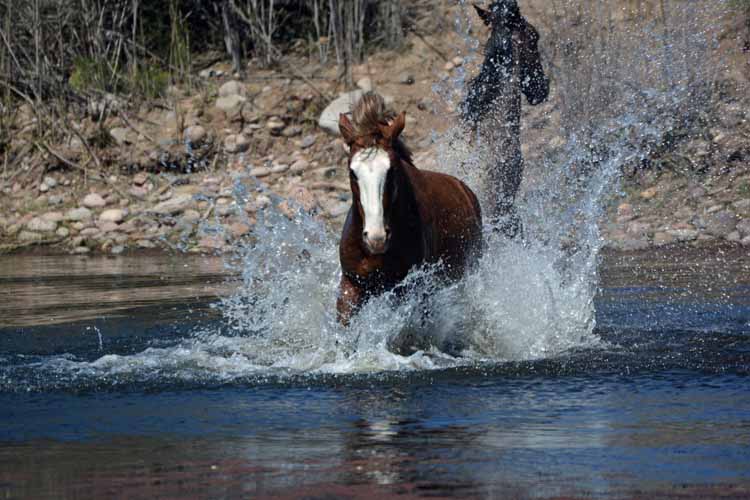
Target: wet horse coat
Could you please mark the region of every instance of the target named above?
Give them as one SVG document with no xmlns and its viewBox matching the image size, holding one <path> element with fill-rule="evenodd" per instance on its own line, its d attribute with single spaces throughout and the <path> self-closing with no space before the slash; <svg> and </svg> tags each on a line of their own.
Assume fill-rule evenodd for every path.
<svg viewBox="0 0 750 500">
<path fill-rule="evenodd" d="M 406 277 L 409 271 L 423 264 L 442 262 L 444 277 L 457 280 L 476 261 L 481 252 L 482 230 L 481 210 L 476 196 L 463 182 L 449 175 L 418 169 L 412 162 L 410 153 L 399 137 L 405 123 L 404 113 L 394 118 L 387 114 L 381 98 L 370 93 L 362 97 L 354 111 L 354 124 L 343 114 L 340 118 L 340 130 L 349 147 L 349 166 L 352 202 L 343 230 L 340 245 L 340 258 L 342 273 L 337 309 L 340 322 L 347 324 L 351 316 L 370 296 L 395 287 Z"/>
<path fill-rule="evenodd" d="M 523 168 L 520 139 L 521 93 L 525 95 L 529 104 L 536 105 L 545 100 L 549 93 L 549 81 L 544 73 L 538 48 L 539 35 L 533 26 L 524 19 L 515 0 L 495 0 L 487 10 L 475 6 L 480 17 L 492 30 L 485 48 L 485 57 L 479 73 L 470 83 L 467 96 L 462 105 L 462 117 L 465 123 L 492 146 L 494 164 L 489 166 L 488 176 L 489 186 L 496 201 L 491 214 L 494 223 L 504 218 L 502 229 L 508 237 L 514 237 L 520 230 L 520 223 L 514 209 L 515 198 L 522 180 Z"/>
</svg>

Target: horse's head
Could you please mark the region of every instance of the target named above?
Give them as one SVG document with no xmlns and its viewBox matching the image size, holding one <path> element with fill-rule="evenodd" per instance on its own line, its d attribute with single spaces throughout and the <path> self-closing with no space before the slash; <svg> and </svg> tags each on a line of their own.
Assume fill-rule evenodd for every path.
<svg viewBox="0 0 750 500">
<path fill-rule="evenodd" d="M 342 136 L 349 148 L 349 159 L 348 164 L 353 202 L 358 214 L 362 221 L 362 240 L 367 251 L 372 255 L 384 254 L 389 248 L 391 241 L 391 225 L 399 192 L 399 186 L 404 178 L 402 160 L 408 159 L 408 152 L 399 137 L 405 126 L 405 112 L 393 117 L 387 114 L 381 97 L 371 93 L 364 95 L 353 111 L 354 123 L 344 114 L 340 114 L 339 127 Z"/>
<path fill-rule="evenodd" d="M 504 85 L 510 76 L 514 62 L 513 46 L 516 41 L 518 63 L 520 67 L 520 87 L 530 104 L 538 104 L 547 98 L 549 91 L 549 81 L 545 76 L 538 47 L 539 35 L 535 28 L 525 20 L 521 14 L 516 0 L 494 0 L 486 10 L 474 5 L 479 16 L 492 31 L 485 47 L 483 70 L 485 79 L 496 85 Z"/>
</svg>

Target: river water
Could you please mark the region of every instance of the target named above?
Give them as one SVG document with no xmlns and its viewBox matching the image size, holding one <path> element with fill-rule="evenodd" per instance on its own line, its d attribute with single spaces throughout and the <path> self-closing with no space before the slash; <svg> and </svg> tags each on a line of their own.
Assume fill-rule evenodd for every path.
<svg viewBox="0 0 750 500">
<path fill-rule="evenodd" d="M 557 497 L 655 498 L 746 497 L 750 489 L 750 261 L 739 249 L 604 255 L 595 306 L 597 346 L 570 349 L 541 359 L 498 362 L 478 361 L 446 368 L 385 370 L 362 373 L 238 371 L 229 352 L 220 367 L 215 358 L 192 358 L 183 364 L 142 353 L 173 348 L 169 356 L 180 357 L 178 345 L 188 352 L 193 337 L 223 321 L 212 294 L 233 292 L 220 260 L 175 257 L 72 258 L 4 257 L 0 262 L 4 315 L 0 326 L 0 496 L 4 498 L 70 498 L 89 497 L 168 498 L 182 496 L 205 498 L 276 496 L 283 498 L 424 497 L 552 498 Z M 127 362 L 105 361 L 116 354 Z"/>
<path fill-rule="evenodd" d="M 588 11 L 572 0 L 556 0 L 545 55 L 557 54 L 547 123 L 533 133 L 554 136 L 527 163 L 527 184 L 517 203 L 526 238 L 508 242 L 487 226 L 485 252 L 477 268 L 458 283 L 442 284 L 434 266 L 413 270 L 403 284 L 406 294 L 386 293 L 369 301 L 346 329 L 337 324 L 333 305 L 338 281 L 337 237 L 308 215 L 275 209 L 278 199 L 258 214 L 251 240 L 231 242 L 236 253 L 225 258 L 182 255 L 151 257 L 2 257 L 0 271 L 0 497 L 57 498 L 95 497 L 162 498 L 298 497 L 329 498 L 427 497 L 563 498 L 746 498 L 750 493 L 750 260 L 742 249 L 678 250 L 619 255 L 603 253 L 599 225 L 625 168 L 645 166 L 650 156 L 708 113 L 723 68 L 715 62 L 715 23 L 729 2 L 664 0 L 658 21 L 637 15 L 632 23 L 612 24 L 621 3 L 610 0 Z M 479 143 L 457 125 L 436 141 L 440 168 L 465 179 L 488 205 L 494 194 L 483 189 L 482 174 L 499 153 L 491 142 Z M 238 211 L 265 190 L 247 174 L 235 176 L 234 195 Z M 461 71 L 435 88 L 455 110 L 467 75 Z M 472 6 L 463 1 L 459 30 L 469 34 Z M 467 37 L 467 60 L 478 57 L 476 40 Z M 216 234 L 222 226 L 209 221 L 202 230 Z"/>
</svg>

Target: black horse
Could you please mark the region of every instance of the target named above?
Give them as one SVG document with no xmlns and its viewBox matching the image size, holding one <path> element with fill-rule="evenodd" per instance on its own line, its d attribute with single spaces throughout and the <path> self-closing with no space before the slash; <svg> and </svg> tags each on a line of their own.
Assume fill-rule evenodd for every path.
<svg viewBox="0 0 750 500">
<path fill-rule="evenodd" d="M 549 95 L 549 81 L 544 72 L 538 47 L 539 35 L 535 28 L 522 17 L 516 0 L 494 0 L 486 10 L 474 5 L 479 16 L 492 30 L 484 51 L 484 60 L 479 73 L 470 83 L 468 92 L 461 109 L 462 118 L 469 127 L 491 143 L 494 151 L 493 157 L 497 162 L 488 172 L 490 187 L 497 198 L 490 217 L 508 237 L 513 238 L 523 230 L 514 207 L 515 198 L 522 179 L 523 169 L 520 141 L 521 94 L 525 95 L 528 102 L 533 105 L 543 102 Z"/>
</svg>

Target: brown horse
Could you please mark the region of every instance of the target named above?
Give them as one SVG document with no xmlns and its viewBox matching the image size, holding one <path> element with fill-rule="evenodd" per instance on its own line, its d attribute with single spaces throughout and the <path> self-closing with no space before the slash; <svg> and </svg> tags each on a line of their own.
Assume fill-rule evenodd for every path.
<svg viewBox="0 0 750 500">
<path fill-rule="evenodd" d="M 347 325 L 350 318 L 369 297 L 393 288 L 401 282 L 413 268 L 426 264 L 442 262 L 441 270 L 446 278 L 457 279 L 477 260 L 481 253 L 482 231 L 481 209 L 476 196 L 464 183 L 449 175 L 418 169 L 413 164 L 410 152 L 399 137 L 405 126 L 405 113 L 395 116 L 386 111 L 383 99 L 374 93 L 366 93 L 353 109 L 353 123 L 344 114 L 340 115 L 339 129 L 349 149 L 348 165 L 352 198 L 352 204 L 345 223 L 339 247 L 342 275 L 337 306 L 339 321 Z"/>
</svg>

